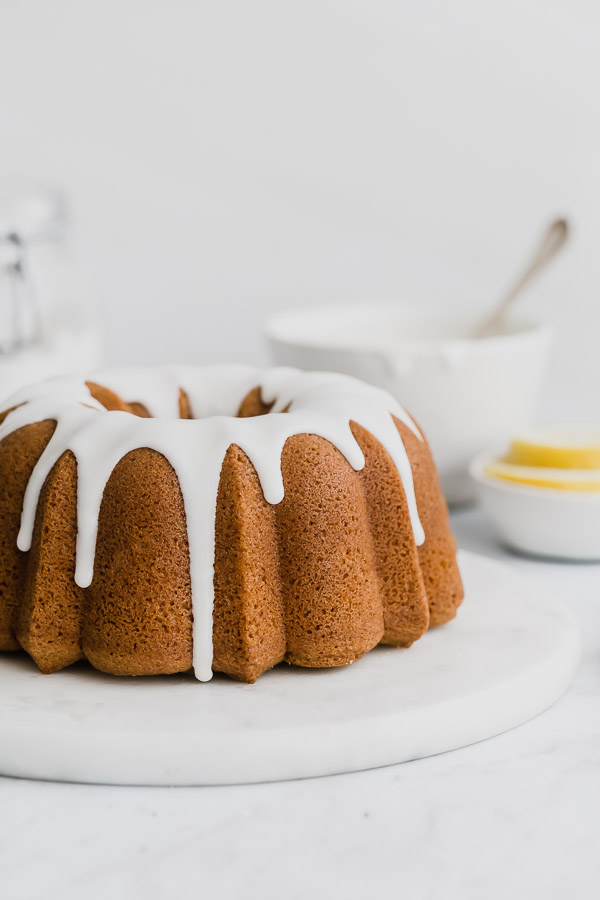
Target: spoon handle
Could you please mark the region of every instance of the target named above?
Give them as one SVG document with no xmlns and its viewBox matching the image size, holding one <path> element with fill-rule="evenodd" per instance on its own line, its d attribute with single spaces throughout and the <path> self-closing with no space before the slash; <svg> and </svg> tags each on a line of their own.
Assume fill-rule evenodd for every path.
<svg viewBox="0 0 600 900">
<path fill-rule="evenodd" d="M 530 263 L 503 298 L 492 314 L 474 330 L 473 337 L 477 338 L 486 337 L 496 332 L 507 311 L 519 294 L 557 254 L 567 241 L 569 234 L 568 222 L 564 219 L 557 219 L 548 228 L 539 247 Z"/>
</svg>

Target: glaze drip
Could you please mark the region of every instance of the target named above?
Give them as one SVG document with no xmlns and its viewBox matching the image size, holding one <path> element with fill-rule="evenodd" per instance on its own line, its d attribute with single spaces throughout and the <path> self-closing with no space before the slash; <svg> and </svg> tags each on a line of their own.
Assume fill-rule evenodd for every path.
<svg viewBox="0 0 600 900">
<path fill-rule="evenodd" d="M 259 369 L 245 366 L 215 366 L 148 369 L 117 369 L 96 373 L 88 380 L 111 389 L 127 402 L 142 402 L 153 418 L 139 418 L 127 412 L 106 410 L 91 394 L 83 379 L 74 377 L 54 378 L 22 390 L 8 400 L 5 407 L 13 409 L 0 427 L 0 441 L 21 427 L 45 420 L 55 420 L 56 429 L 32 473 L 25 493 L 18 546 L 21 551 L 30 550 L 40 492 L 51 469 L 64 453 L 71 450 L 77 461 L 77 532 L 75 582 L 84 589 L 92 583 L 100 507 L 105 487 L 116 464 L 133 449 L 150 448 L 162 454 L 175 469 L 181 488 L 187 520 L 193 612 L 193 664 L 196 677 L 203 682 L 212 678 L 212 635 L 215 522 L 218 489 L 222 462 L 232 443 L 244 451 L 256 470 L 265 498 L 270 504 L 279 504 L 285 495 L 280 459 L 287 438 L 303 433 L 319 435 L 337 448 L 356 471 L 364 468 L 364 456 L 349 426 L 352 421 L 369 431 L 388 451 L 402 479 L 416 545 L 425 541 L 418 513 L 410 463 L 392 415 L 422 438 L 406 411 L 386 392 L 346 375 L 301 371 L 290 368 Z M 264 403 L 271 407 L 267 416 L 237 418 L 243 399 L 258 386 Z M 193 419 L 179 419 L 179 391 L 186 393 Z"/>
</svg>

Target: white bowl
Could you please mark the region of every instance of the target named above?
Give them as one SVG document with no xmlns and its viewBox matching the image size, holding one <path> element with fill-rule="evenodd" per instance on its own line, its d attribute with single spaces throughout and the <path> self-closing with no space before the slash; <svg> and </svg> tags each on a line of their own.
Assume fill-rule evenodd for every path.
<svg viewBox="0 0 600 900">
<path fill-rule="evenodd" d="M 531 486 L 509 482 L 487 474 L 485 470 L 488 464 L 500 457 L 501 451 L 482 453 L 471 462 L 470 472 L 478 494 L 482 510 L 500 541 L 509 547 L 537 556 L 577 560 L 600 560 L 600 493 L 589 493 Z"/>
<path fill-rule="evenodd" d="M 471 314 L 422 310 L 399 305 L 365 305 L 358 307 L 309 308 L 276 314 L 267 321 L 265 329 L 275 362 L 304 369 L 337 371 L 350 374 L 389 390 L 420 423 L 431 444 L 448 502 L 461 503 L 474 499 L 474 486 L 468 475 L 468 465 L 473 456 L 487 446 L 505 441 L 531 422 L 549 358 L 552 334 L 547 327 L 529 322 L 511 322 L 502 334 L 477 341 L 468 337 L 479 319 Z"/>
</svg>

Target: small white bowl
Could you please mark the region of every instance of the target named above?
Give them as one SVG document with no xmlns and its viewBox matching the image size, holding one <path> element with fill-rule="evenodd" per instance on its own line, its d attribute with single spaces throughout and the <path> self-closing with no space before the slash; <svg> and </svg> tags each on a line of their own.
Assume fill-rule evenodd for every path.
<svg viewBox="0 0 600 900">
<path fill-rule="evenodd" d="M 487 465 L 498 459 L 502 451 L 482 453 L 471 462 L 470 473 L 476 486 L 481 508 L 501 542 L 510 547 L 531 555 L 582 561 L 600 560 L 600 493 L 589 493 L 532 486 L 504 481 L 485 472 Z"/>
<path fill-rule="evenodd" d="M 474 487 L 467 472 L 470 459 L 484 448 L 507 440 L 530 423 L 546 371 L 551 344 L 551 331 L 541 324 L 511 320 L 501 334 L 476 341 L 469 337 L 481 317 L 468 313 L 401 305 L 367 304 L 355 307 L 306 308 L 276 314 L 267 321 L 265 329 L 275 362 L 304 369 L 337 371 L 355 376 L 390 391 L 415 418 L 430 442 L 448 503 L 463 503 L 474 499 Z"/>
</svg>

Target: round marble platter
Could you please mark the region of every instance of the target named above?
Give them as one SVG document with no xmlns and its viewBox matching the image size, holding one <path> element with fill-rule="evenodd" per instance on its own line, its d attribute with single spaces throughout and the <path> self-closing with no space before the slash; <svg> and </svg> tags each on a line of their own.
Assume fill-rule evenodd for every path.
<svg viewBox="0 0 600 900">
<path fill-rule="evenodd" d="M 552 704 L 566 689 L 579 661 L 581 640 L 571 611 L 532 582 L 497 562 L 462 551 L 460 561 L 467 595 L 455 621 L 432 630 L 410 649 L 378 647 L 354 665 L 333 670 L 311 670 L 282 665 L 262 676 L 255 685 L 246 685 L 218 676 L 205 685 L 188 676 L 117 678 L 101 674 L 82 663 L 54 675 L 42 676 L 24 654 L 0 655 L 0 774 L 61 781 L 156 785 L 226 784 L 290 779 L 347 772 L 398 763 L 462 747 L 490 737 L 525 722 Z"/>
</svg>

